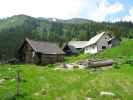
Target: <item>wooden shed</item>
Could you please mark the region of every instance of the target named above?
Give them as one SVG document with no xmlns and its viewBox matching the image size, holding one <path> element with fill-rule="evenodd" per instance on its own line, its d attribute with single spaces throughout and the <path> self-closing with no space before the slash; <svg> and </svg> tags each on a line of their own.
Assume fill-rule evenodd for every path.
<svg viewBox="0 0 133 100">
<path fill-rule="evenodd" d="M 19 59 L 22 63 L 41 64 L 52 64 L 58 62 L 63 62 L 64 58 L 64 52 L 59 48 L 57 44 L 48 42 L 41 41 L 37 41 L 26 38 L 22 44 L 18 51 Z"/>
</svg>

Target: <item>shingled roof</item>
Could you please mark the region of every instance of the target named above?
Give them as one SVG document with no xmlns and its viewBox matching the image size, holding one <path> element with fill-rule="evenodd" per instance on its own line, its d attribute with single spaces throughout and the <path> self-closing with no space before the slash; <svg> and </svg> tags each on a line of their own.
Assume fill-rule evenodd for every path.
<svg viewBox="0 0 133 100">
<path fill-rule="evenodd" d="M 56 43 L 47 42 L 43 41 L 37 41 L 26 38 L 25 41 L 27 41 L 35 52 L 41 53 L 44 54 L 64 54 L 64 53 L 59 47 Z"/>
</svg>

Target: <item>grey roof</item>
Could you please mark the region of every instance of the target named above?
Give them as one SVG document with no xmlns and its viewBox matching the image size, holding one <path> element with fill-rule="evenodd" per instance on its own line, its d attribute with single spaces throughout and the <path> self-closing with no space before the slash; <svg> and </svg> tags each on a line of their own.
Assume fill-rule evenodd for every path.
<svg viewBox="0 0 133 100">
<path fill-rule="evenodd" d="M 97 43 L 100 38 L 105 34 L 109 34 L 106 32 L 102 32 L 97 34 L 88 41 L 71 41 L 67 44 L 70 46 L 72 46 L 76 48 L 86 48 L 84 47 L 92 45 L 96 43 Z M 112 39 L 112 38 L 111 37 L 111 39 Z"/>
<path fill-rule="evenodd" d="M 102 32 L 100 33 L 99 33 L 93 37 L 87 42 L 86 46 L 87 46 L 97 43 L 97 41 L 107 32 Z"/>
<path fill-rule="evenodd" d="M 76 48 L 84 48 L 88 42 L 89 41 L 71 41 L 67 44 L 70 46 L 72 46 Z"/>
<path fill-rule="evenodd" d="M 39 53 L 46 54 L 64 54 L 64 53 L 59 47 L 56 43 L 47 42 L 41 41 L 37 41 L 26 38 L 25 40 L 28 42 L 34 51 Z"/>
</svg>

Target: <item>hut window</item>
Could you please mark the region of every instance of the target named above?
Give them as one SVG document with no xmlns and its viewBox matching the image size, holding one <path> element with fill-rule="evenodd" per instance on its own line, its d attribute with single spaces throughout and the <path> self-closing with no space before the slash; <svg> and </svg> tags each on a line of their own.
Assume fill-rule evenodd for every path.
<svg viewBox="0 0 133 100">
<path fill-rule="evenodd" d="M 35 52 L 33 50 L 32 55 L 33 58 L 35 56 Z"/>
<path fill-rule="evenodd" d="M 106 49 L 106 46 L 102 46 L 102 49 Z"/>
<path fill-rule="evenodd" d="M 108 41 L 109 46 L 111 43 L 111 39 L 110 41 Z"/>
</svg>

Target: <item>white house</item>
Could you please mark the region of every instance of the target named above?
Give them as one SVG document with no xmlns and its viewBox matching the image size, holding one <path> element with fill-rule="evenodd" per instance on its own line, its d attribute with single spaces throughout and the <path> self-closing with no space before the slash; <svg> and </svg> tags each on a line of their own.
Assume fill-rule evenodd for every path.
<svg viewBox="0 0 133 100">
<path fill-rule="evenodd" d="M 67 53 L 65 54 L 76 54 L 82 51 L 82 52 L 87 53 L 93 54 L 98 53 L 98 52 L 104 50 L 102 49 L 111 48 L 113 46 L 117 45 L 119 43 L 118 39 L 113 36 L 112 33 L 104 32 L 100 32 L 102 33 L 98 33 L 96 36 L 92 37 L 89 41 L 71 41 L 67 43 L 68 44 L 64 46 L 63 51 Z"/>
<path fill-rule="evenodd" d="M 98 34 L 90 39 L 87 43 L 84 49 L 84 53 L 89 53 L 94 54 L 102 50 L 107 48 L 111 48 L 112 46 L 112 40 L 114 37 L 113 38 L 112 34 L 104 32 L 102 32 Z"/>
</svg>

